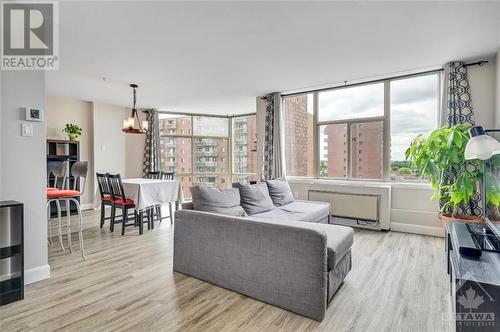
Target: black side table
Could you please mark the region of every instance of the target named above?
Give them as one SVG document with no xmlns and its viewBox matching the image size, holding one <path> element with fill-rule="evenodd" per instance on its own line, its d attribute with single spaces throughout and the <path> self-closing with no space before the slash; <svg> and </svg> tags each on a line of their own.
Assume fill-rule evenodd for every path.
<svg viewBox="0 0 500 332">
<path fill-rule="evenodd" d="M 0 305 L 7 304 L 24 298 L 24 251 L 23 247 L 24 243 L 23 226 L 23 204 L 15 201 L 0 201 Z"/>
</svg>

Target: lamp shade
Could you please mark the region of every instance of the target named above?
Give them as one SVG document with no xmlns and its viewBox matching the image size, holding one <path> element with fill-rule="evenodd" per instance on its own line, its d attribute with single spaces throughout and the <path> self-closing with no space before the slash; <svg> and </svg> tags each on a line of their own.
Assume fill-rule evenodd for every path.
<svg viewBox="0 0 500 332">
<path fill-rule="evenodd" d="M 478 126 L 470 129 L 470 133 L 471 137 L 466 146 L 464 154 L 465 159 L 468 160 L 475 159 L 486 160 L 490 158 L 495 155 L 500 154 L 500 144 L 497 140 L 492 137 L 485 134 L 483 128 Z"/>
</svg>

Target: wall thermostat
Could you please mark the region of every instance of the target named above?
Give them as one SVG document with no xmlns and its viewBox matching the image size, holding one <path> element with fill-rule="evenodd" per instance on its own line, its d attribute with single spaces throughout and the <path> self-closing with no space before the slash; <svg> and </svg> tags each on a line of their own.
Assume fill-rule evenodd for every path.
<svg viewBox="0 0 500 332">
<path fill-rule="evenodd" d="M 25 108 L 26 116 L 26 121 L 30 121 L 43 122 L 44 120 L 44 114 L 43 110 L 39 109 L 31 108 L 26 107 L 28 108 Z"/>
</svg>

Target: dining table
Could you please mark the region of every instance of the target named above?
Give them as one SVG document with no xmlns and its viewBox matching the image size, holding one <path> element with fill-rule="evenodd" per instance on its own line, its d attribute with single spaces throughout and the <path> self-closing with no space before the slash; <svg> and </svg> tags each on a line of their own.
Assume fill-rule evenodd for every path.
<svg viewBox="0 0 500 332">
<path fill-rule="evenodd" d="M 182 204 L 184 200 L 181 181 L 175 180 L 150 179 L 146 178 L 128 178 L 126 179 L 122 179 L 123 187 L 124 192 L 127 198 L 134 200 L 136 206 L 136 210 L 139 212 L 143 211 L 153 206 L 158 206 L 158 205 L 175 203 L 176 205 Z"/>
</svg>

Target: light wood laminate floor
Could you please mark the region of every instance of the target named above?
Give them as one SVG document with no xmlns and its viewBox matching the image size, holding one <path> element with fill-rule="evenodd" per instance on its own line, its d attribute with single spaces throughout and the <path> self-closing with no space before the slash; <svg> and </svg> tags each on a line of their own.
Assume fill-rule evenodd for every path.
<svg viewBox="0 0 500 332">
<path fill-rule="evenodd" d="M 120 230 L 110 233 L 108 228 L 99 229 L 98 213 L 86 212 L 84 233 L 87 261 L 83 262 L 77 249 L 72 254 L 61 252 L 56 239 L 49 249 L 49 263 L 51 267 L 51 278 L 25 287 L 25 300 L 0 307 L 0 331 L 4 331 L 138 331 L 326 331 L 452 331 L 450 324 L 441 318 L 450 311 L 449 290 L 446 271 L 443 239 L 402 233 L 359 230 L 355 232 L 353 251 L 353 268 L 329 306 L 324 321 L 320 323 L 207 283 L 172 271 L 172 257 L 173 229 L 167 219 L 158 227 L 139 236 L 137 229 L 127 228 L 125 236 L 120 236 Z M 78 245 L 76 233 L 72 243 Z"/>
</svg>

